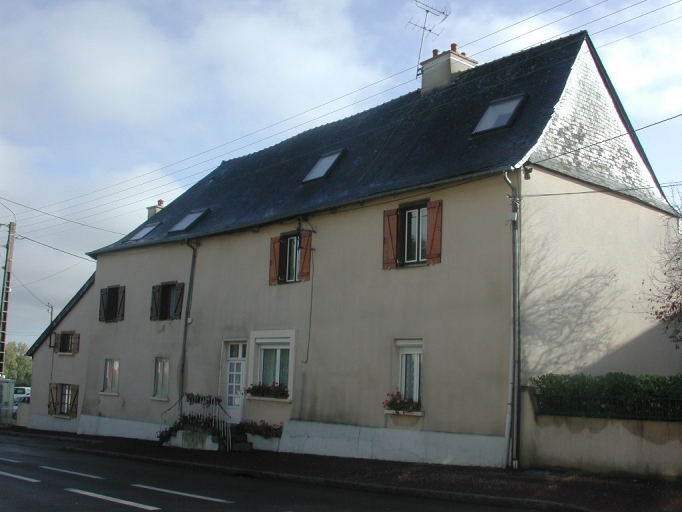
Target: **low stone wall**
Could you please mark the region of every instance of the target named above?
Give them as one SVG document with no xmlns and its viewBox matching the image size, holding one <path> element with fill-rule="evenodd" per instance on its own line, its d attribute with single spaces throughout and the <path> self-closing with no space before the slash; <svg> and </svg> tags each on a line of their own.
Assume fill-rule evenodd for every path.
<svg viewBox="0 0 682 512">
<path fill-rule="evenodd" d="M 682 477 L 682 422 L 668 422 L 535 415 L 529 398 L 525 394 L 523 405 L 521 451 L 520 463 L 522 467 L 548 467 L 603 472 L 622 472 L 653 476 Z"/>
</svg>

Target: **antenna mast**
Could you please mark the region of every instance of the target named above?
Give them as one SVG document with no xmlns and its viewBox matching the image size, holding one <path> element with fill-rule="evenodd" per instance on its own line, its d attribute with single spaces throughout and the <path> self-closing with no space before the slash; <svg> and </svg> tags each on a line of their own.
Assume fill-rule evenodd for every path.
<svg viewBox="0 0 682 512">
<path fill-rule="evenodd" d="M 435 40 L 440 34 L 440 32 L 436 33 L 435 30 L 436 25 L 443 23 L 451 13 L 447 5 L 441 9 L 438 9 L 418 0 L 414 0 L 417 7 L 425 12 L 423 23 L 420 25 L 411 20 L 407 23 L 422 31 L 417 66 L 417 71 L 416 76 L 419 76 L 421 70 L 419 66 L 424 42 L 429 35 L 433 35 Z M 427 25 L 429 14 L 436 16 L 438 18 L 442 18 L 437 24 Z"/>
</svg>

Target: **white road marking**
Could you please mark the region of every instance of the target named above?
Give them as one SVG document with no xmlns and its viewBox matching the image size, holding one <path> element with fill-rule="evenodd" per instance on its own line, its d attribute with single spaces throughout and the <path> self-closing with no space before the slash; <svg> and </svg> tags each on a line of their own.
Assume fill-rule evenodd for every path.
<svg viewBox="0 0 682 512">
<path fill-rule="evenodd" d="M 0 470 L 0 475 L 6 476 L 8 477 L 17 479 L 33 483 L 37 483 L 41 481 L 39 480 L 30 478 L 12 474 L 11 473 L 1 472 Z"/>
<path fill-rule="evenodd" d="M 131 484 L 132 486 L 149 490 L 152 490 L 171 494 L 199 499 L 209 501 L 221 503 L 225 503 L 230 504 L 235 502 L 219 499 L 199 495 L 186 493 L 160 488 L 153 487 L 139 484 Z"/>
<path fill-rule="evenodd" d="M 145 510 L 160 510 L 160 508 L 129 501 L 119 499 L 99 494 L 89 492 L 77 489 L 70 488 L 66 488 L 65 490 L 71 492 L 111 502 L 129 506 Z"/>
<path fill-rule="evenodd" d="M 103 479 L 105 478 L 99 476 L 81 473 L 53 467 L 45 466 L 40 466 L 40 468 L 46 469 L 50 470 L 79 476 L 95 479 Z"/>
<path fill-rule="evenodd" d="M 0 458 L 0 460 L 8 462 L 17 463 L 21 462 L 16 460 L 4 458 Z"/>
</svg>

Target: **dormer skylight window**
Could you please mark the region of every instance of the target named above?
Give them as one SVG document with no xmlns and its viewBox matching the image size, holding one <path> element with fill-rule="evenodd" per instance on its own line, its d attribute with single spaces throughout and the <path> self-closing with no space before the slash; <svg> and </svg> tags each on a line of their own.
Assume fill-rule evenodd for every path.
<svg viewBox="0 0 682 512">
<path fill-rule="evenodd" d="M 344 151 L 344 149 L 343 149 L 322 155 L 318 161 L 302 182 L 304 183 L 323 178 L 327 175 L 339 159 Z"/>
<path fill-rule="evenodd" d="M 209 210 L 207 209 L 203 209 L 199 210 L 195 210 L 189 213 L 181 220 L 174 226 L 169 230 L 169 233 L 180 232 L 185 231 L 197 223 Z"/>
<path fill-rule="evenodd" d="M 160 223 L 156 222 L 158 223 L 149 224 L 140 229 L 136 234 L 131 237 L 128 241 L 135 241 L 139 240 L 143 238 L 157 227 Z"/>
<path fill-rule="evenodd" d="M 473 132 L 474 134 L 506 127 L 511 125 L 518 112 L 526 94 L 521 94 L 496 100 L 491 103 L 480 121 Z"/>
</svg>

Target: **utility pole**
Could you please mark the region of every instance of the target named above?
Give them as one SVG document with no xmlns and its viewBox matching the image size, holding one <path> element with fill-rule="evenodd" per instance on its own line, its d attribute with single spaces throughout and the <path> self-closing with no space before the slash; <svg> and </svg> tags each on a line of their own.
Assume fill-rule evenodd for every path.
<svg viewBox="0 0 682 512">
<path fill-rule="evenodd" d="M 0 375 L 4 375 L 5 348 L 7 329 L 7 320 L 9 300 L 10 287 L 13 253 L 16 229 L 16 222 L 9 222 L 8 237 L 6 247 L 6 253 L 3 277 L 3 284 L 0 296 Z"/>
</svg>

